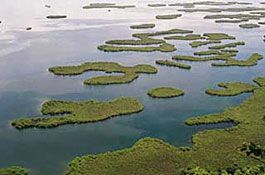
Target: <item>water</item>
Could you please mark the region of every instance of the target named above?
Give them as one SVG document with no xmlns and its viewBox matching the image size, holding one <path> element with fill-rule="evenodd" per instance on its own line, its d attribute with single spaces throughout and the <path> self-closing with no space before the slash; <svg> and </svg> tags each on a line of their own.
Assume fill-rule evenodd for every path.
<svg viewBox="0 0 265 175">
<path fill-rule="evenodd" d="M 159 59 L 170 59 L 172 55 L 181 54 L 191 56 L 192 52 L 206 50 L 207 46 L 191 50 L 188 41 L 170 41 L 170 43 L 175 44 L 178 50 L 172 53 L 133 53 L 103 53 L 95 48 L 109 39 L 128 39 L 134 31 L 128 28 L 131 24 L 153 23 L 157 25 L 155 29 L 136 30 L 140 32 L 165 30 L 177 28 L 194 30 L 194 33 L 223 32 L 236 36 L 238 41 L 245 41 L 247 46 L 240 46 L 239 59 L 245 59 L 254 52 L 264 54 L 264 27 L 248 30 L 238 28 L 236 24 L 216 24 L 211 20 L 203 20 L 204 13 L 184 13 L 183 17 L 175 20 L 155 20 L 154 15 L 176 13 L 177 7 L 147 8 L 147 3 L 157 3 L 153 0 L 139 1 L 112 1 L 121 4 L 136 4 L 137 8 L 121 10 L 113 8 L 109 14 L 106 9 L 84 10 L 80 8 L 90 2 L 79 0 L 69 0 L 65 1 L 53 0 L 40 1 L 32 0 L 13 0 L 1 2 L 0 11 L 0 17 L 3 22 L 0 26 L 0 71 L 0 167 L 19 165 L 31 169 L 30 175 L 63 175 L 67 165 L 74 157 L 89 154 L 96 154 L 121 149 L 132 146 L 139 138 L 148 137 L 158 138 L 177 146 L 184 146 L 191 145 L 191 138 L 192 134 L 204 129 L 221 128 L 232 126 L 231 124 L 221 124 L 213 126 L 185 126 L 185 120 L 190 117 L 223 111 L 226 107 L 238 105 L 252 94 L 243 94 L 236 97 L 220 97 L 210 96 L 204 93 L 205 89 L 215 87 L 220 81 L 239 81 L 250 82 L 255 76 L 265 76 L 264 67 L 265 61 L 260 61 L 258 65 L 253 67 L 211 67 L 210 62 L 200 63 L 190 63 L 193 69 L 187 70 L 154 65 L 154 60 Z M 109 100 L 122 96 L 131 96 L 139 99 L 145 108 L 143 112 L 136 114 L 117 117 L 102 122 L 78 125 L 68 125 L 46 130 L 38 129 L 29 129 L 18 131 L 10 125 L 11 120 L 27 116 L 32 117 L 40 115 L 40 107 L 44 100 L 51 99 L 74 100 L 80 101 L 93 99 L 100 100 Z M 114 61 L 126 65 L 133 65 L 143 63 L 156 66 L 159 72 L 155 75 L 140 74 L 138 79 L 129 84 L 102 86 L 86 86 L 82 83 L 85 78 L 105 74 L 101 72 L 89 72 L 79 76 L 55 76 L 47 71 L 50 66 L 80 64 L 87 61 Z M 147 90 L 159 86 L 173 86 L 187 91 L 185 96 L 169 99 L 154 99 L 146 96 Z M 50 14 L 67 14 L 69 18 L 61 20 L 48 20 L 44 17 Z M 44 8 L 45 4 L 51 4 L 51 9 Z M 159 3 L 171 3 L 175 1 L 166 0 Z M 33 27 L 32 31 L 24 30 L 29 26 Z"/>
</svg>

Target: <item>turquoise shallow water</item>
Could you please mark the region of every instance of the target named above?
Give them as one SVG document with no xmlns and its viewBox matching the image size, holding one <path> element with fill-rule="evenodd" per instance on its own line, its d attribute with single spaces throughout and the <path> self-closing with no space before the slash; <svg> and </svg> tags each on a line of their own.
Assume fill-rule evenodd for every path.
<svg viewBox="0 0 265 175">
<path fill-rule="evenodd" d="M 263 40 L 264 26 L 258 29 L 246 30 L 238 28 L 236 24 L 216 24 L 210 20 L 202 20 L 204 13 L 184 14 L 182 18 L 176 20 L 158 21 L 154 19 L 154 15 L 165 13 L 175 13 L 177 8 L 161 8 L 151 9 L 144 6 L 148 3 L 138 2 L 130 2 L 140 6 L 134 9 L 114 10 L 109 14 L 104 10 L 83 11 L 79 9 L 86 2 L 80 1 L 70 8 L 71 3 L 64 5 L 58 2 L 48 1 L 44 3 L 53 3 L 53 11 L 40 10 L 37 14 L 33 13 L 34 9 L 43 9 L 31 1 L 27 0 L 26 3 L 33 3 L 32 10 L 20 18 L 27 19 L 24 25 L 15 21 L 8 21 L 6 25 L 0 26 L 3 35 L 0 39 L 0 105 L 0 167 L 20 165 L 30 168 L 32 175 L 63 175 L 68 162 L 77 156 L 88 154 L 95 154 L 130 147 L 139 139 L 145 137 L 152 137 L 159 138 L 176 146 L 191 145 L 191 137 L 193 133 L 206 129 L 229 127 L 230 123 L 211 126 L 198 126 L 190 127 L 185 125 L 185 120 L 190 117 L 223 111 L 227 107 L 238 105 L 252 94 L 245 94 L 234 97 L 217 97 L 204 94 L 206 88 L 215 87 L 220 81 L 239 81 L 250 82 L 255 76 L 265 76 L 264 68 L 265 60 L 260 61 L 258 65 L 253 67 L 229 67 L 225 68 L 211 67 L 209 62 L 201 63 L 190 63 L 193 69 L 189 70 L 158 66 L 153 63 L 157 59 L 170 59 L 171 55 L 182 54 L 191 55 L 194 51 L 206 50 L 207 46 L 196 49 L 191 49 L 186 41 L 170 41 L 179 49 L 175 52 L 169 53 L 156 52 L 152 53 L 104 53 L 95 48 L 106 40 L 129 38 L 134 31 L 129 29 L 129 25 L 147 22 L 153 22 L 157 24 L 156 28 L 147 31 L 156 31 L 177 28 L 194 30 L 194 33 L 217 32 L 224 32 L 236 36 L 238 41 L 245 41 L 247 46 L 239 47 L 240 52 L 237 58 L 246 59 L 252 52 L 263 54 L 265 49 Z M 30 129 L 19 131 L 10 126 L 11 120 L 27 116 L 30 117 L 39 116 L 41 104 L 48 99 L 76 100 L 80 101 L 92 99 L 101 100 L 109 100 L 122 96 L 130 96 L 135 97 L 141 101 L 145 108 L 143 112 L 136 114 L 113 118 L 102 122 L 78 125 L 68 125 L 46 130 L 36 129 Z M 151 64 L 157 67 L 159 72 L 155 75 L 149 75 L 141 74 L 138 79 L 129 84 L 104 86 L 86 86 L 81 83 L 85 78 L 105 74 L 98 72 L 89 72 L 79 76 L 70 77 L 54 76 L 46 70 L 52 66 L 62 65 L 79 64 L 86 61 L 114 61 L 126 65 L 133 65 L 142 63 Z M 186 94 L 182 97 L 169 99 L 154 99 L 146 95 L 148 89 L 159 86 L 172 86 L 185 90 Z M 71 14 L 68 20 L 48 21 L 40 17 L 50 13 L 64 13 Z M 12 14 L 8 15 L 0 10 L 6 20 L 12 18 Z M 26 32 L 23 25 L 33 27 L 32 31 Z M 14 7 L 23 14 L 22 6 L 18 5 Z M 9 3 L 2 8 L 13 8 Z M 37 16 L 32 17 L 31 12 Z"/>
</svg>

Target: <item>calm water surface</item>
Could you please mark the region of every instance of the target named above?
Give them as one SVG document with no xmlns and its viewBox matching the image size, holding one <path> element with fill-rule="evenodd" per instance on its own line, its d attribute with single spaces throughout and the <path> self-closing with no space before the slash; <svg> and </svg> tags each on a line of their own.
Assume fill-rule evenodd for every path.
<svg viewBox="0 0 265 175">
<path fill-rule="evenodd" d="M 194 30 L 194 33 L 223 32 L 236 36 L 238 41 L 245 41 L 246 45 L 240 48 L 239 59 L 245 59 L 254 52 L 264 54 L 265 45 L 263 41 L 264 27 L 250 30 L 241 29 L 235 24 L 217 24 L 210 20 L 203 20 L 204 13 L 183 13 L 183 17 L 175 20 L 155 20 L 154 16 L 158 14 L 169 14 L 176 13 L 177 7 L 147 8 L 147 3 L 157 3 L 157 1 L 149 0 L 126 1 L 126 4 L 136 4 L 137 8 L 127 9 L 113 9 L 108 13 L 107 9 L 83 10 L 80 7 L 94 1 L 74 0 L 68 0 L 63 2 L 58 0 L 14 0 L 1 2 L 0 11 L 0 33 L 0 137 L 0 167 L 19 165 L 31 169 L 31 175 L 63 175 L 68 162 L 77 156 L 88 154 L 95 154 L 130 147 L 139 139 L 145 137 L 152 137 L 159 138 L 176 146 L 191 145 L 191 134 L 204 129 L 228 127 L 229 125 L 190 127 L 185 125 L 185 120 L 190 117 L 223 111 L 226 107 L 238 105 L 252 94 L 245 94 L 234 97 L 217 97 L 204 94 L 206 88 L 216 87 L 216 84 L 222 81 L 239 81 L 250 82 L 255 76 L 265 76 L 264 67 L 265 61 L 260 61 L 257 66 L 240 68 L 236 67 L 229 67 L 225 68 L 211 67 L 209 62 L 201 63 L 188 63 L 192 65 L 192 70 L 183 70 L 175 68 L 157 66 L 159 72 L 155 75 L 149 75 L 141 74 L 138 79 L 129 84 L 102 86 L 86 86 L 81 82 L 86 78 L 105 74 L 100 72 L 90 72 L 79 76 L 69 77 L 55 76 L 47 71 L 50 66 L 79 64 L 88 61 L 114 61 L 126 65 L 133 65 L 142 63 L 154 65 L 155 59 L 170 59 L 172 55 L 181 54 L 192 55 L 194 51 L 206 50 L 207 46 L 196 49 L 191 49 L 186 41 L 170 41 L 170 43 L 175 44 L 178 50 L 172 53 L 136 53 L 132 52 L 124 53 L 105 53 L 97 50 L 97 46 L 111 39 L 128 39 L 134 31 L 128 28 L 131 24 L 153 23 L 157 25 L 154 29 L 138 30 L 139 32 L 165 30 L 177 28 Z M 130 96 L 135 97 L 141 101 L 145 108 L 141 113 L 119 117 L 97 123 L 77 125 L 67 125 L 52 129 L 29 129 L 18 131 L 10 125 L 11 120 L 19 118 L 39 116 L 41 104 L 48 99 L 76 100 L 80 101 L 92 99 L 101 100 L 109 100 L 121 96 Z M 171 86 L 186 90 L 186 95 L 182 97 L 169 99 L 154 99 L 146 96 L 147 90 L 160 86 Z M 48 20 L 44 18 L 50 14 L 67 14 L 69 18 L 60 20 Z M 120 4 L 125 4 L 122 0 L 112 0 Z M 175 1 L 168 0 L 158 2 L 171 3 Z M 44 8 L 45 4 L 50 4 L 52 8 Z M 34 29 L 31 31 L 24 30 L 30 26 Z M 259 1 L 252 1 L 257 5 Z"/>
</svg>

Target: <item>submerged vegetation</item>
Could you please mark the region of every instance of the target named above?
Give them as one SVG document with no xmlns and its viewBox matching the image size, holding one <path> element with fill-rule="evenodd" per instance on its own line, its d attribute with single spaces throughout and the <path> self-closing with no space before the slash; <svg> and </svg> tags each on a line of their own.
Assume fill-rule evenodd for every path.
<svg viewBox="0 0 265 175">
<path fill-rule="evenodd" d="M 11 167 L 3 168 L 0 168 L 0 175 L 27 175 L 28 173 L 26 169 L 21 167 L 15 166 Z"/>
<path fill-rule="evenodd" d="M 176 67 L 184 69 L 191 69 L 191 66 L 187 64 L 179 63 L 167 60 L 156 60 L 156 64 L 163 65 L 165 66 Z"/>
<path fill-rule="evenodd" d="M 50 101 L 46 101 L 42 106 L 41 112 L 45 115 L 51 115 L 52 117 L 25 118 L 12 121 L 12 125 L 18 129 L 24 129 L 33 127 L 38 128 L 50 128 L 68 124 L 78 124 L 91 122 L 95 122 L 105 120 L 117 116 L 130 114 L 139 112 L 143 110 L 143 106 L 140 102 L 133 98 L 127 98 L 123 97 L 121 98 L 117 98 L 111 101 L 104 102 L 91 100 L 82 102 L 66 101 L 60 101 L 54 100 Z M 63 114 L 67 114 L 69 116 L 59 116 Z"/>
<path fill-rule="evenodd" d="M 132 67 L 124 66 L 114 62 L 89 62 L 76 66 L 61 66 L 53 67 L 49 68 L 49 71 L 56 75 L 78 75 L 88 71 L 103 71 L 107 73 L 124 73 L 124 75 L 118 76 L 100 76 L 91 78 L 84 81 L 85 84 L 90 85 L 103 85 L 114 84 L 127 83 L 131 82 L 137 78 L 138 78 L 138 74 L 142 73 L 149 74 L 153 74 L 157 73 L 157 69 L 154 67 L 150 65 L 140 64 Z"/>
<path fill-rule="evenodd" d="M 142 24 L 138 25 L 133 25 L 129 27 L 132 29 L 140 29 L 153 28 L 155 27 L 155 24 Z"/>
<path fill-rule="evenodd" d="M 169 15 L 158 15 L 157 14 L 156 19 L 174 19 L 178 18 L 182 16 L 181 14 L 173 14 Z"/>
<path fill-rule="evenodd" d="M 147 94 L 152 97 L 155 98 L 169 98 L 181 96 L 185 94 L 186 93 L 182 90 L 174 88 L 168 87 L 158 87 L 160 88 L 156 88 L 149 90 Z"/>
<path fill-rule="evenodd" d="M 88 155 L 76 158 L 69 163 L 67 170 L 66 175 L 73 175 L 77 173 L 82 174 L 122 174 L 125 172 L 129 175 L 135 174 L 139 175 L 154 174 L 162 174 L 167 175 L 176 174 L 180 174 L 189 168 L 193 169 L 199 167 L 207 171 L 213 171 L 226 170 L 236 165 L 237 169 L 244 172 L 246 167 L 258 167 L 265 164 L 259 159 L 255 159 L 242 153 L 238 148 L 242 148 L 246 143 L 253 143 L 257 145 L 265 146 L 264 140 L 265 136 L 264 130 L 265 96 L 265 87 L 257 88 L 253 91 L 254 95 L 237 107 L 231 107 L 220 113 L 191 118 L 186 121 L 186 124 L 191 125 L 210 124 L 226 122 L 232 122 L 238 125 L 232 128 L 201 131 L 193 135 L 192 140 L 193 146 L 189 147 L 175 147 L 158 139 L 146 138 L 140 140 L 131 148 L 124 149 L 119 151 L 110 152 L 97 155 Z M 259 169 L 262 173 L 264 172 L 264 169 Z"/>
</svg>

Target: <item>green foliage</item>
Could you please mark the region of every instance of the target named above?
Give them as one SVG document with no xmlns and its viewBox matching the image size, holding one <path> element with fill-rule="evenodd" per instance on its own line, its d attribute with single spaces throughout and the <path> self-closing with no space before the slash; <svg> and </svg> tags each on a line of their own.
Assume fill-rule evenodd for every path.
<svg viewBox="0 0 265 175">
<path fill-rule="evenodd" d="M 164 35 L 173 34 L 179 34 L 192 33 L 192 31 L 179 29 L 171 29 L 173 30 L 161 31 L 150 33 L 138 33 L 131 35 L 134 37 L 139 39 L 137 40 L 112 40 L 106 41 L 106 44 L 126 45 L 146 45 L 161 44 L 165 43 L 165 41 L 161 39 L 154 39 L 149 37 L 151 37 Z"/>
<path fill-rule="evenodd" d="M 158 87 L 160 88 L 156 88 L 149 90 L 147 94 L 152 97 L 155 98 L 169 98 L 181 96 L 185 94 L 186 93 L 182 90 L 174 88 L 168 87 Z"/>
<path fill-rule="evenodd" d="M 49 68 L 49 71 L 56 75 L 78 75 L 88 71 L 103 71 L 107 73 L 124 73 L 124 75 L 118 76 L 105 76 L 93 77 L 84 81 L 85 84 L 90 85 L 103 85 L 114 84 L 127 83 L 131 82 L 137 78 L 138 78 L 138 74 L 142 73 L 149 74 L 153 74 L 157 73 L 157 69 L 154 67 L 150 65 L 140 64 L 132 67 L 124 66 L 114 62 L 87 62 L 77 66 L 61 66 L 53 67 Z"/>
<path fill-rule="evenodd" d="M 247 14 L 220 14 L 218 15 L 208 15 L 203 18 L 206 19 L 226 19 L 224 18 L 231 19 L 246 20 L 258 20 L 264 16 L 259 15 Z"/>
<path fill-rule="evenodd" d="M 233 36 L 231 36 L 227 34 L 223 33 L 206 33 L 202 36 L 206 36 L 207 38 L 207 40 L 224 40 L 228 39 L 232 40 L 237 39 Z"/>
<path fill-rule="evenodd" d="M 203 37 L 199 34 L 188 34 L 190 35 L 180 36 L 172 36 L 166 37 L 163 39 L 170 40 L 193 40 L 204 39 L 204 37 Z"/>
<path fill-rule="evenodd" d="M 238 150 L 243 144 L 252 142 L 265 147 L 264 137 L 265 139 L 264 125 L 265 120 L 263 120 L 265 109 L 265 88 L 261 87 L 255 89 L 252 97 L 249 98 L 239 106 L 226 109 L 224 112 L 220 113 L 191 118 L 185 122 L 189 125 L 210 124 L 224 122 L 233 122 L 238 125 L 232 128 L 201 131 L 193 135 L 192 140 L 193 146 L 184 149 L 170 145 L 158 139 L 146 138 L 139 140 L 133 147 L 117 151 L 104 153 L 97 155 L 87 155 L 73 159 L 69 164 L 66 173 L 67 175 L 86 174 L 124 174 L 125 171 L 127 175 L 145 175 L 149 174 L 156 175 L 164 175 L 181 174 L 186 169 L 190 167 L 200 167 L 212 172 L 219 172 L 220 169 L 225 170 L 229 173 L 232 172 L 231 166 L 237 163 L 237 167 L 254 167 L 265 164 L 259 160 L 252 158 L 243 154 Z M 241 175 L 250 173 L 249 168 L 238 168 L 236 175 Z M 263 170 L 260 167 L 259 171 Z"/>
<path fill-rule="evenodd" d="M 253 24 L 249 23 L 247 24 L 240 24 L 239 27 L 244 28 L 257 28 L 261 26 L 257 24 Z"/>
<path fill-rule="evenodd" d="M 241 19 L 229 20 L 225 20 L 221 19 L 223 20 L 215 20 L 216 23 L 237 23 L 246 22 L 249 20 L 247 19 Z"/>
<path fill-rule="evenodd" d="M 205 169 L 198 167 L 193 168 L 189 168 L 183 172 L 183 175 L 264 175 L 265 171 L 265 167 L 263 166 L 249 166 L 242 168 L 235 166 L 236 167 L 227 168 L 226 170 L 212 171 L 208 171 Z"/>
<path fill-rule="evenodd" d="M 130 114 L 139 112 L 143 110 L 143 106 L 140 102 L 133 98 L 127 98 L 123 97 L 121 98 L 117 98 L 111 101 L 104 102 L 91 100 L 82 102 L 66 101 L 57 101 L 57 100 L 45 102 L 42 106 L 41 112 L 45 115 L 51 115 L 52 117 L 25 118 L 12 121 L 12 125 L 18 129 L 24 129 L 32 127 L 39 128 L 50 128 L 68 124 L 78 124 L 82 123 L 95 122 L 105 120 L 117 116 Z M 67 114 L 69 116 L 59 116 L 63 114 Z"/>
<path fill-rule="evenodd" d="M 156 60 L 156 64 L 168 66 L 181 68 L 184 69 L 191 69 L 191 66 L 187 64 L 180 63 L 174 62 L 167 60 Z"/>
<path fill-rule="evenodd" d="M 209 55 L 219 55 L 227 57 L 233 57 L 237 55 L 235 52 L 229 52 L 231 53 L 224 52 L 221 50 L 222 51 L 218 50 L 207 50 L 209 51 L 205 51 L 195 52 L 194 55 L 200 55 L 198 56 Z"/>
<path fill-rule="evenodd" d="M 155 24 L 142 24 L 138 25 L 133 25 L 129 27 L 132 29 L 140 29 L 153 28 L 155 27 Z"/>
<path fill-rule="evenodd" d="M 226 60 L 229 58 L 225 56 L 217 56 L 201 57 L 190 56 L 180 55 L 176 55 L 171 58 L 175 60 L 191 61 L 204 61 L 219 60 Z"/>
<path fill-rule="evenodd" d="M 164 43 L 158 46 L 150 47 L 126 47 L 114 46 L 104 45 L 98 46 L 98 49 L 107 52 L 122 52 L 126 51 L 143 52 L 152 52 L 156 51 L 165 52 L 172 52 L 177 50 L 174 45 L 166 43 Z"/>
<path fill-rule="evenodd" d="M 193 49 L 194 48 L 205 45 L 216 43 L 221 43 L 221 41 L 219 40 L 210 40 L 208 41 L 194 41 L 190 43 L 190 45 Z"/>
<path fill-rule="evenodd" d="M 156 19 L 174 19 L 178 18 L 182 16 L 182 14 L 173 14 L 169 15 L 158 15 L 157 14 Z"/>
<path fill-rule="evenodd" d="M 98 49 L 107 52 L 121 52 L 126 51 L 145 52 L 151 52 L 155 51 L 166 52 L 172 52 L 176 50 L 175 46 L 171 44 L 165 43 L 165 41 L 161 39 L 154 39 L 149 37 L 151 37 L 164 35 L 173 34 L 179 34 L 192 33 L 193 31 L 178 29 L 170 29 L 172 30 L 154 32 L 152 33 L 138 33 L 131 35 L 134 37 L 139 39 L 137 40 L 131 40 L 133 39 L 127 40 L 112 40 L 106 41 L 106 44 L 125 45 L 143 45 L 160 44 L 159 46 L 147 47 L 130 47 L 118 46 L 102 45 L 98 46 Z"/>
<path fill-rule="evenodd" d="M 248 156 L 253 158 L 261 160 L 263 162 L 265 162 L 265 147 L 261 145 L 257 145 L 257 144 L 251 142 L 251 143 L 244 144 L 240 150 L 242 152 Z"/>
<path fill-rule="evenodd" d="M 258 77 L 253 80 L 253 81 L 259 85 L 261 87 L 265 87 L 265 78 L 263 77 Z"/>
<path fill-rule="evenodd" d="M 243 42 L 233 42 L 235 43 L 230 43 L 221 45 L 213 46 L 209 47 L 209 49 L 223 49 L 232 47 L 236 47 L 240 45 L 245 45 L 245 43 Z"/>
<path fill-rule="evenodd" d="M 212 66 L 252 66 L 257 65 L 258 61 L 264 58 L 263 57 L 263 56 L 259 54 L 255 53 L 251 55 L 248 59 L 244 60 L 239 60 L 231 58 L 228 58 L 225 63 L 212 63 Z"/>
<path fill-rule="evenodd" d="M 221 89 L 220 90 L 212 89 L 208 89 L 205 91 L 206 93 L 211 95 L 226 96 L 234 96 L 238 95 L 242 93 L 249 92 L 253 92 L 257 87 L 251 84 L 238 82 L 235 82 L 231 83 L 219 83 L 218 86 L 221 87 L 225 88 L 225 90 Z"/>
<path fill-rule="evenodd" d="M 178 60 L 191 61 L 202 61 L 221 60 L 226 62 L 224 63 L 213 63 L 210 65 L 215 66 L 252 66 L 257 65 L 258 61 L 264 58 L 263 57 L 263 56 L 259 54 L 255 53 L 250 56 L 247 60 L 240 60 L 232 58 L 230 57 L 236 55 L 233 53 L 229 53 L 225 54 L 223 53 L 221 54 L 216 56 L 202 57 L 189 56 L 181 55 L 177 55 L 172 57 L 172 59 Z M 196 52 L 193 54 L 201 55 L 214 54 L 218 52 L 212 51 L 204 51 L 202 52 Z"/>
<path fill-rule="evenodd" d="M 238 53 L 239 51 L 235 49 L 222 49 L 221 52 L 234 53 Z"/>
<path fill-rule="evenodd" d="M 0 168 L 0 175 L 27 175 L 28 173 L 26 169 L 21 167 L 15 166 L 11 167 L 3 168 Z"/>
</svg>

